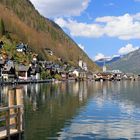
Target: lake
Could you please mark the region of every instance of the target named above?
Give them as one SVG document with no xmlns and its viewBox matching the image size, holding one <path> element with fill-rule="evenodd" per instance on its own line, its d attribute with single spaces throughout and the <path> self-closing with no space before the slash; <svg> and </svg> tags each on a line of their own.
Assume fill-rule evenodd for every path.
<svg viewBox="0 0 140 140">
<path fill-rule="evenodd" d="M 51 139 L 66 140 L 79 140 L 102 139 L 104 140 L 109 139 L 123 139 L 140 139 L 140 82 L 136 81 L 115 81 L 113 82 L 67 82 L 57 83 L 35 84 L 23 85 L 19 87 L 23 90 L 24 110 L 24 131 L 23 140 L 47 140 Z M 7 94 L 10 87 L 1 87 L 0 94 L 0 106 L 8 106 L 8 99 Z"/>
</svg>

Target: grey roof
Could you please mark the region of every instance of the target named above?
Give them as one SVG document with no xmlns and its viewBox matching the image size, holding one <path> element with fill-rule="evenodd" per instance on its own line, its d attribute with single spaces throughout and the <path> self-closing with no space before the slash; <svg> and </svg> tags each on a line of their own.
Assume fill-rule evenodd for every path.
<svg viewBox="0 0 140 140">
<path fill-rule="evenodd" d="M 16 71 L 18 71 L 27 72 L 30 68 L 30 66 L 21 65 L 17 65 L 19 66 L 16 66 Z"/>
<path fill-rule="evenodd" d="M 53 51 L 49 48 L 45 48 L 46 51 Z"/>
<path fill-rule="evenodd" d="M 18 45 L 17 44 L 16 49 L 27 49 L 27 45 L 25 45 L 22 43 Z"/>
<path fill-rule="evenodd" d="M 7 65 L 9 66 L 5 66 L 3 69 L 3 71 L 7 72 L 6 71 L 8 72 L 9 71 L 12 70 L 10 69 L 14 67 Z"/>
</svg>

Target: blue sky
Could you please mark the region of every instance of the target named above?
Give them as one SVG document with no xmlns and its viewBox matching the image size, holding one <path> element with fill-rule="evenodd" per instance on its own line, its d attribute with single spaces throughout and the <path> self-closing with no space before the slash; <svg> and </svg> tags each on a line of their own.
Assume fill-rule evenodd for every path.
<svg viewBox="0 0 140 140">
<path fill-rule="evenodd" d="M 104 57 L 110 57 L 114 55 L 121 55 L 126 54 L 139 48 L 140 44 L 140 0 L 39 0 L 41 1 L 35 0 L 30 0 L 42 15 L 49 18 L 53 20 L 62 27 L 67 34 L 71 36 L 74 40 L 89 56 L 91 58 L 95 60 Z"/>
</svg>

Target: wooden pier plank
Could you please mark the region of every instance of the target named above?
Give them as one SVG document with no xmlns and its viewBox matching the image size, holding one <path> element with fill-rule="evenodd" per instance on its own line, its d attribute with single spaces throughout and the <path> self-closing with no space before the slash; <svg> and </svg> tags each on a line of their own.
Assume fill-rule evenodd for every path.
<svg viewBox="0 0 140 140">
<path fill-rule="evenodd" d="M 0 116 L 0 122 L 4 122 L 5 124 L 5 125 L 0 127 L 0 140 L 8 138 L 18 134 L 21 134 L 23 131 L 22 122 L 23 124 L 22 120 L 23 122 L 22 118 L 23 120 L 22 116 L 23 114 L 21 113 L 24 113 L 20 110 L 23 110 L 23 105 L 15 105 L 17 106 L 5 107 L 0 108 L 0 112 L 5 112 L 5 116 L 3 115 L 4 116 Z M 11 114 L 10 115 L 10 110 L 11 110 L 13 109 L 17 112 L 15 112 Z M 12 123 L 14 122 L 10 122 L 11 119 L 14 119 L 15 117 L 16 122 Z"/>
<path fill-rule="evenodd" d="M 0 131 L 0 139 L 8 138 L 7 137 L 7 131 L 5 129 L 4 131 Z M 16 129 L 11 129 L 10 132 L 10 136 L 14 135 L 18 133 L 18 130 Z"/>
</svg>

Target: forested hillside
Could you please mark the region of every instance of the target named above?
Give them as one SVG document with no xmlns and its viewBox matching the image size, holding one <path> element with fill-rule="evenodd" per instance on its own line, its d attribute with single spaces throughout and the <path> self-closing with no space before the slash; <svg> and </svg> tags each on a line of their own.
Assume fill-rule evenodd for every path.
<svg viewBox="0 0 140 140">
<path fill-rule="evenodd" d="M 83 50 L 79 48 L 75 42 L 67 35 L 66 35 L 60 27 L 52 21 L 49 20 L 40 15 L 29 0 L 0 0 L 0 18 L 2 21 L 5 27 L 5 34 L 6 38 L 11 39 L 11 42 L 17 43 L 19 42 L 23 42 L 27 44 L 31 47 L 33 51 L 39 54 L 40 59 L 45 59 L 56 61 L 58 57 L 59 58 L 63 59 L 65 61 L 74 66 L 78 65 L 78 60 L 81 59 L 87 63 L 89 69 L 93 71 L 95 71 L 99 69 L 93 61 L 87 56 Z M 54 53 L 54 56 L 50 57 L 46 52 L 45 49 L 47 48 L 51 49 Z"/>
</svg>

